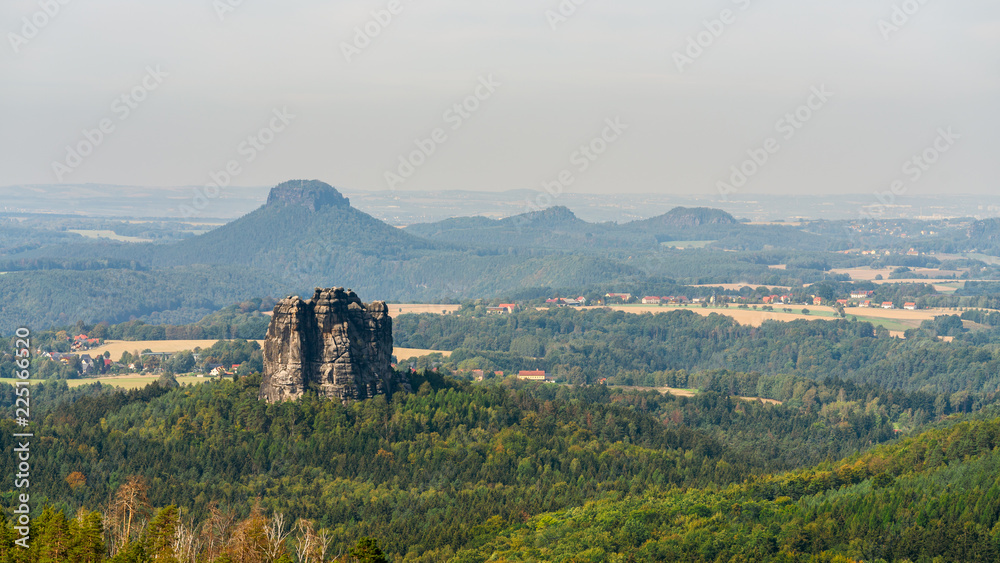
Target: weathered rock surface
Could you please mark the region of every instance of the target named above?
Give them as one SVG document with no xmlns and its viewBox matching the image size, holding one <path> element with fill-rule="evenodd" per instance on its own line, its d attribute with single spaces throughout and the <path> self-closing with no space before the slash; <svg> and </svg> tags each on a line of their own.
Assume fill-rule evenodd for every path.
<svg viewBox="0 0 1000 563">
<path fill-rule="evenodd" d="M 327 207 L 337 207 L 346 208 L 350 206 L 350 201 L 334 188 L 320 181 L 293 180 L 281 184 L 271 189 L 267 202 L 267 206 L 295 205 L 304 207 L 314 212 Z"/>
<path fill-rule="evenodd" d="M 276 305 L 264 345 L 264 376 L 259 396 L 270 402 L 294 400 L 302 396 L 307 389 L 313 389 L 323 397 L 343 401 L 366 399 L 392 391 L 394 372 L 391 367 L 392 341 L 392 321 L 385 302 L 374 302 L 366 306 L 353 291 L 341 288 L 317 289 L 311 300 L 289 297 Z"/>
</svg>

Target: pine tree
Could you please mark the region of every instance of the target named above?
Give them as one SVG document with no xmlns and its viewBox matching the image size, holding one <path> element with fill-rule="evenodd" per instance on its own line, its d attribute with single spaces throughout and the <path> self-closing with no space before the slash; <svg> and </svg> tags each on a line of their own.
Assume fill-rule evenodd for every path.
<svg viewBox="0 0 1000 563">
<path fill-rule="evenodd" d="M 173 547 L 179 520 L 179 510 L 174 504 L 160 510 L 150 523 L 146 531 L 146 552 L 154 563 L 178 563 Z"/>
</svg>

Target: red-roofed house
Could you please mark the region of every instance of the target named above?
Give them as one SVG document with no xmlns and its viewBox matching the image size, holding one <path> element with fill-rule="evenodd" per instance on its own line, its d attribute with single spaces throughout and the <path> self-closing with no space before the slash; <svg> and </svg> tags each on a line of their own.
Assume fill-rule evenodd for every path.
<svg viewBox="0 0 1000 563">
<path fill-rule="evenodd" d="M 651 296 L 647 296 L 642 299 L 642 304 L 657 304 L 657 305 L 661 303 L 661 298 L 659 297 Z"/>
<path fill-rule="evenodd" d="M 915 310 L 918 308 L 917 307 L 916 303 L 910 302 L 906 302 L 908 303 L 904 303 L 904 309 L 909 310 Z"/>
</svg>

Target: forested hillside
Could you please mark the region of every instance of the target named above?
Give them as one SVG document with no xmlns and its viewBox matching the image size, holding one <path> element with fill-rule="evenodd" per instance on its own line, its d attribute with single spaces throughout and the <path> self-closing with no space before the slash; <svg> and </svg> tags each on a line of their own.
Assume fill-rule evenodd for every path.
<svg viewBox="0 0 1000 563">
<path fill-rule="evenodd" d="M 577 388 L 532 384 L 472 386 L 428 374 L 413 379 L 416 390 L 344 406 L 308 396 L 299 402 L 271 405 L 256 400 L 259 377 L 169 390 L 154 386 L 131 392 L 48 384 L 35 388 L 40 407 L 39 447 L 33 450 L 32 498 L 51 508 L 36 516 L 31 552 L 13 548 L 13 530 L 0 526 L 0 558 L 9 561 L 104 561 L 105 552 L 117 556 L 113 561 L 146 562 L 176 556 L 212 562 L 293 561 L 306 538 L 324 539 L 328 562 L 369 536 L 395 561 L 484 561 L 488 560 L 591 561 L 848 561 L 836 557 L 896 561 L 941 555 L 951 561 L 993 561 L 997 553 L 1000 422 L 985 415 L 962 425 L 945 419 L 927 434 L 858 456 L 867 445 L 892 438 L 889 414 L 902 407 L 891 402 L 856 403 L 869 391 L 849 386 L 813 388 L 816 394 L 840 396 L 826 409 L 761 405 L 710 392 L 690 400 L 652 393 L 628 394 L 602 387 Z M 13 425 L 5 416 L 0 441 L 9 449 Z M 13 390 L 4 386 L 0 398 L 4 410 L 13 408 Z M 14 471 L 4 459 L 0 471 Z"/>
<path fill-rule="evenodd" d="M 652 491 L 618 500 L 602 500 L 577 508 L 537 516 L 504 532 L 480 547 L 460 552 L 454 560 L 471 563 L 492 560 L 587 561 L 675 561 L 698 562 L 729 561 L 777 562 L 924 561 L 988 562 L 1000 559 L 1000 419 L 949 426 L 864 455 L 802 471 L 753 479 L 741 484 L 718 489 Z"/>
<path fill-rule="evenodd" d="M 618 377 L 636 384 L 663 383 L 653 372 L 668 370 L 698 371 L 720 369 L 767 374 L 788 374 L 819 381 L 832 377 L 892 390 L 919 391 L 950 397 L 956 406 L 992 400 L 1000 388 L 1000 334 L 980 333 L 965 335 L 950 343 L 928 338 L 905 340 L 890 337 L 884 329 L 876 330 L 870 323 L 847 320 L 768 322 L 759 327 L 740 325 L 730 317 L 713 314 L 705 318 L 689 310 L 642 315 L 606 310 L 579 311 L 568 307 L 544 311 L 525 311 L 509 316 L 466 314 L 443 316 L 427 315 L 399 317 L 396 324 L 397 346 L 453 351 L 453 363 L 476 358 L 487 367 L 494 365 L 503 370 L 545 369 L 574 383 L 593 383 L 602 378 Z"/>
</svg>

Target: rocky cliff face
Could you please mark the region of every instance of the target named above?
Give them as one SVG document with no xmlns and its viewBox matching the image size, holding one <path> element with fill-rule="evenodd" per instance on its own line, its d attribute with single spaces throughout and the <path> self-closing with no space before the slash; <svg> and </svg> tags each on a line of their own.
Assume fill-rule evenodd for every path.
<svg viewBox="0 0 1000 563">
<path fill-rule="evenodd" d="M 270 402 L 277 402 L 298 399 L 308 389 L 314 389 L 323 397 L 343 401 L 365 399 L 392 391 L 394 373 L 390 365 L 392 349 L 392 321 L 384 302 L 374 302 L 366 306 L 352 290 L 334 289 L 317 289 L 312 299 L 305 301 L 296 296 L 285 299 L 276 305 L 264 345 L 264 375 L 259 397 Z"/>
<path fill-rule="evenodd" d="M 302 206 L 314 212 L 327 207 L 341 207 L 345 208 L 350 206 L 350 201 L 334 188 L 320 181 L 293 180 L 283 183 L 271 189 L 267 202 L 267 206 L 291 205 Z"/>
</svg>

